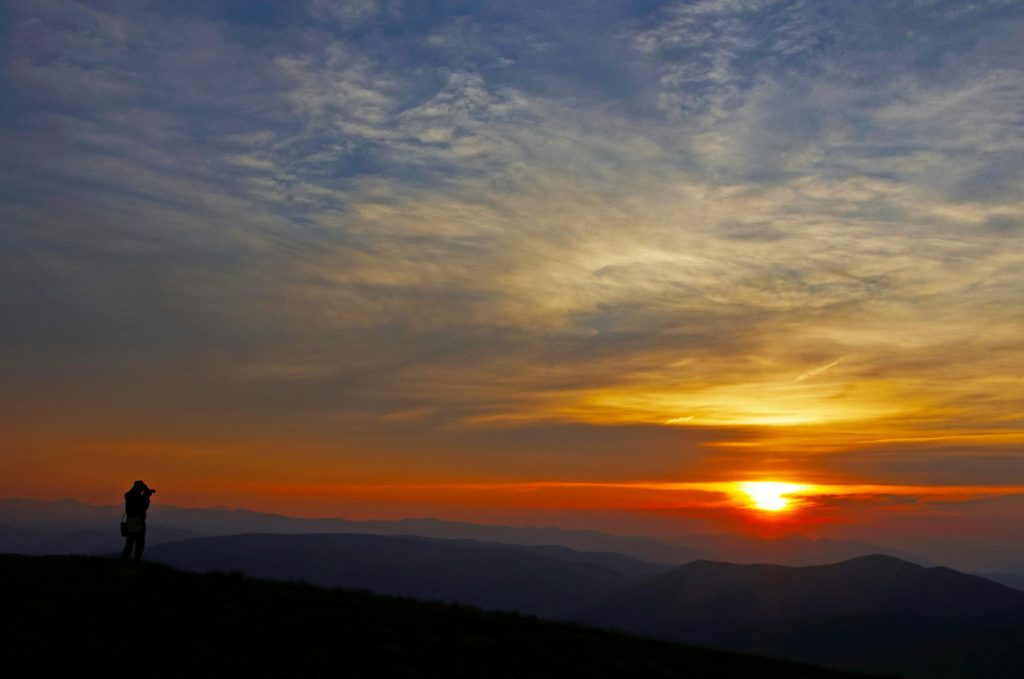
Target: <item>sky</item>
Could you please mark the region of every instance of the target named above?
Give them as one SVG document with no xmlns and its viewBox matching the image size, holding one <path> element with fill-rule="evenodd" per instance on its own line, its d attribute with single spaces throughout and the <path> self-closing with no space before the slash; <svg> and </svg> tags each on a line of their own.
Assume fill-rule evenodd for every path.
<svg viewBox="0 0 1024 679">
<path fill-rule="evenodd" d="M 1014 0 L 712 0 L 470 1 L 350 0 L 185 2 L 6 0 L 0 14 L 0 495 L 115 502 L 135 477 L 147 480 L 166 502 L 367 518 L 427 515 L 494 522 L 545 523 L 660 532 L 756 528 L 863 536 L 1021 529 L 1024 501 L 1024 7 Z M 753 480 L 803 484 L 787 517 L 755 512 L 731 484 Z"/>
</svg>

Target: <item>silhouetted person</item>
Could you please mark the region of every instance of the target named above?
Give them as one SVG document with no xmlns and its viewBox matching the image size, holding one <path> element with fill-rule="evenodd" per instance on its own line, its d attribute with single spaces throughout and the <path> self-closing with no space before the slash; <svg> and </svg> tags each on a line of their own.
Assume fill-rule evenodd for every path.
<svg viewBox="0 0 1024 679">
<path fill-rule="evenodd" d="M 126 542 L 121 557 L 122 562 L 127 562 L 134 549 L 134 561 L 137 565 L 141 560 L 145 544 L 146 521 L 146 512 L 150 505 L 150 496 L 157 491 L 150 488 L 141 480 L 136 480 L 130 490 L 124 494 L 126 522 L 125 531 Z"/>
</svg>

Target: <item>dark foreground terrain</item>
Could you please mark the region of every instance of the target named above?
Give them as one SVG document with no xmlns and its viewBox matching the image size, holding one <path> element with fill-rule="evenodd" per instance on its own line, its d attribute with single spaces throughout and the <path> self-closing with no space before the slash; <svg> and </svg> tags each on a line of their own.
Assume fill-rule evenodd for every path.
<svg viewBox="0 0 1024 679">
<path fill-rule="evenodd" d="M 0 670 L 6 676 L 59 676 L 140 674 L 149 677 L 303 677 L 368 676 L 379 677 L 659 677 L 829 679 L 855 675 L 754 656 L 715 651 L 508 614 L 483 612 L 471 608 L 252 579 L 235 574 L 193 574 L 150 563 L 136 570 L 109 559 L 90 557 L 35 557 L 0 555 L 0 594 L 5 608 L 0 624 Z"/>
</svg>

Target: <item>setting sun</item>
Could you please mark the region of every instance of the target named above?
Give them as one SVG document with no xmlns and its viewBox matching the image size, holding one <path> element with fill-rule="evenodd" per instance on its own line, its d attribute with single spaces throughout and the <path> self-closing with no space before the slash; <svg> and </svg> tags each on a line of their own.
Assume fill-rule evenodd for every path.
<svg viewBox="0 0 1024 679">
<path fill-rule="evenodd" d="M 790 483 L 776 482 L 747 482 L 739 484 L 741 490 L 749 497 L 752 507 L 759 510 L 771 512 L 779 512 L 792 508 L 793 500 L 787 496 L 802 489 L 802 485 Z"/>
</svg>

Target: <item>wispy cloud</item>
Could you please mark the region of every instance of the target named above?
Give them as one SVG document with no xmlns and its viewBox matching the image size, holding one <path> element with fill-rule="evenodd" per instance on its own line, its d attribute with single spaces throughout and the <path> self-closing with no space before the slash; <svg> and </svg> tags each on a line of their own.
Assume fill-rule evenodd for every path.
<svg viewBox="0 0 1024 679">
<path fill-rule="evenodd" d="M 1021 186 L 1021 12 L 1013 3 L 889 3 L 879 11 L 859 2 L 610 2 L 592 17 L 575 9 L 489 4 L 453 14 L 384 1 L 294 3 L 271 18 L 215 3 L 202 12 L 155 3 L 40 2 L 11 6 L 3 40 L 0 307 L 11 322 L 0 331 L 0 360 L 15 374 L 17 390 L 44 392 L 63 377 L 91 384 L 90 408 L 118 408 L 149 392 L 152 419 L 184 423 L 214 407 L 243 423 L 301 422 L 315 439 L 345 441 L 341 420 L 386 429 L 401 421 L 413 437 L 479 427 L 664 425 L 717 430 L 717 443 L 748 442 L 738 431 L 809 452 L 804 465 L 841 465 L 836 453 L 887 438 L 891 447 L 862 459 L 861 471 L 899 475 L 901 439 L 962 440 L 960 453 L 932 447 L 927 455 L 957 462 L 988 450 L 985 436 L 1016 436 L 1020 429 L 1020 299 L 1024 299 Z M 721 454 L 702 440 L 689 446 L 693 456 Z M 83 397 L 67 393 L 54 408 L 81 406 Z M 753 466 L 763 446 L 730 461 Z"/>
</svg>

